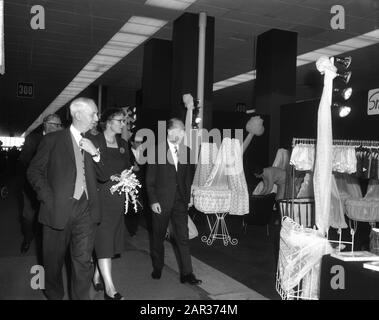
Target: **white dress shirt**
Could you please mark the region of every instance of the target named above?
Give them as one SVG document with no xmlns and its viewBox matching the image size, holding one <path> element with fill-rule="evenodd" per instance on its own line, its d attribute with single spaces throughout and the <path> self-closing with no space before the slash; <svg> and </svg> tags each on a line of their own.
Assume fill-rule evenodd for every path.
<svg viewBox="0 0 379 320">
<path fill-rule="evenodd" d="M 177 152 L 179 152 L 179 146 L 176 144 L 171 143 L 168 139 L 167 141 L 168 141 L 169 148 L 171 152 L 172 157 L 174 161 L 174 164 L 177 171 L 178 159 L 178 153 L 175 152 L 175 147 L 177 148 Z"/>
<path fill-rule="evenodd" d="M 78 147 L 80 147 L 79 143 L 82 138 L 81 133 L 80 131 L 76 129 L 72 124 L 70 127 L 70 131 L 73 136 L 76 143 L 77 143 Z"/>
<path fill-rule="evenodd" d="M 80 131 L 78 130 L 71 124 L 70 129 L 70 131 L 73 136 L 75 141 L 80 149 L 83 150 L 80 147 L 80 140 L 83 138 Z M 92 157 L 95 162 L 99 162 L 100 160 L 100 155 L 99 155 Z"/>
</svg>

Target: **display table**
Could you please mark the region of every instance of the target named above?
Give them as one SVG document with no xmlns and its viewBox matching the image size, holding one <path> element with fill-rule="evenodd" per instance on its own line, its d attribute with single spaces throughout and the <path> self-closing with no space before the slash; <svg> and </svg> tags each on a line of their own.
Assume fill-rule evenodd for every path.
<svg viewBox="0 0 379 320">
<path fill-rule="evenodd" d="M 363 268 L 363 262 L 350 262 L 344 261 L 334 258 L 329 255 L 325 255 L 322 259 L 321 269 L 320 290 L 320 300 L 379 300 L 379 272 Z M 343 274 L 331 269 L 335 266 L 342 266 L 345 274 L 344 289 L 333 289 L 331 284 L 333 279 L 338 279 L 338 276 Z"/>
</svg>

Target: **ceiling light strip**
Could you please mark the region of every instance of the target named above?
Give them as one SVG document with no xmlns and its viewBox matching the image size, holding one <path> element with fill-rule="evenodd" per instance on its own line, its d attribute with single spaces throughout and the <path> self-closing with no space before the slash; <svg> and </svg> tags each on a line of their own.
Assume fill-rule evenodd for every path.
<svg viewBox="0 0 379 320">
<path fill-rule="evenodd" d="M 129 54 L 133 50 L 166 25 L 168 21 L 145 17 L 137 16 L 132 16 L 121 28 L 98 52 L 83 68 L 51 103 L 26 131 L 26 133 L 30 132 L 40 125 L 43 119 L 47 114 L 54 113 L 58 110 L 92 83 L 108 70 Z"/>
<path fill-rule="evenodd" d="M 331 56 L 335 56 L 343 54 L 347 52 L 373 45 L 379 43 L 379 29 L 377 29 L 362 35 L 322 48 L 297 56 L 297 67 L 311 63 L 315 62 L 323 55 Z M 245 82 L 253 80 L 256 78 L 256 70 L 252 70 L 252 71 L 224 80 L 214 83 L 213 87 L 213 91 L 216 91 L 232 86 Z M 250 78 L 244 76 L 249 75 L 249 74 L 253 76 Z"/>
<path fill-rule="evenodd" d="M 197 1 L 195 0 L 147 0 L 144 5 L 159 7 L 174 10 L 184 10 L 186 9 L 195 2 Z"/>
</svg>

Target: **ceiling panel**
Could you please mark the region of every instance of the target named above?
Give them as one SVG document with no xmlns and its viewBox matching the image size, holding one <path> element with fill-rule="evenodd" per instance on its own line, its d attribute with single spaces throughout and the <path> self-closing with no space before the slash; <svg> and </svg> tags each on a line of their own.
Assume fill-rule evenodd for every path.
<svg viewBox="0 0 379 320">
<path fill-rule="evenodd" d="M 266 16 L 262 16 L 255 14 L 243 12 L 231 11 L 222 18 L 229 19 L 246 23 L 253 24 L 258 27 L 267 28 L 265 29 L 276 28 L 280 28 L 285 30 L 293 26 L 293 22 L 282 19 L 274 18 Z"/>
<path fill-rule="evenodd" d="M 6 127 L 9 132 L 23 132 L 26 128 L 63 89 L 84 66 L 128 19 L 135 14 L 170 21 L 155 37 L 163 39 L 172 39 L 172 22 L 181 15 L 182 11 L 172 10 L 144 5 L 145 0 L 5 0 L 5 40 L 6 74 L 0 77 L 0 92 L 2 100 L 0 104 L 0 131 Z M 195 13 L 202 11 L 215 18 L 214 80 L 219 81 L 251 70 L 254 66 L 254 44 L 258 35 L 273 28 L 298 32 L 298 53 L 300 54 L 324 47 L 372 30 L 379 27 L 379 14 L 378 1 L 364 0 L 342 0 L 338 1 L 346 10 L 346 30 L 330 30 L 330 7 L 338 3 L 333 0 L 198 0 L 186 10 Z M 142 45 L 100 77 L 95 83 L 113 86 L 130 93 L 141 88 L 143 50 Z M 222 108 L 231 106 L 236 97 L 250 99 L 252 83 L 246 84 L 219 91 L 215 95 L 215 106 Z M 30 26 L 30 9 L 33 4 L 44 5 L 46 16 L 46 30 L 32 30 Z M 34 81 L 37 95 L 33 100 L 18 99 L 14 96 L 17 81 Z M 371 63 L 363 65 L 355 71 L 359 75 L 364 75 L 373 81 L 379 76 Z M 377 61 L 378 49 L 363 51 L 371 61 Z M 24 108 L 29 119 L 20 119 L 18 111 Z M 300 77 L 299 84 L 304 92 L 310 91 L 306 86 Z"/>
</svg>

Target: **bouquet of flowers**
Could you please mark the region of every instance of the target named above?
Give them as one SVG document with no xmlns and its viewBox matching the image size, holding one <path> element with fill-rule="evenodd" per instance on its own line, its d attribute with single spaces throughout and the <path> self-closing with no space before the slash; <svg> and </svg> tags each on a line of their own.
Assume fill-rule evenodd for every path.
<svg viewBox="0 0 379 320">
<path fill-rule="evenodd" d="M 137 199 L 138 192 L 139 192 L 137 188 L 142 186 L 133 172 L 131 167 L 131 169 L 127 169 L 123 171 L 120 175 L 113 175 L 110 177 L 111 181 L 116 181 L 117 183 L 110 188 L 111 195 L 116 192 L 120 194 L 124 192 L 125 194 L 125 215 L 128 211 L 129 199 L 133 203 L 134 211 L 137 212 L 137 203 L 139 203 Z"/>
</svg>

